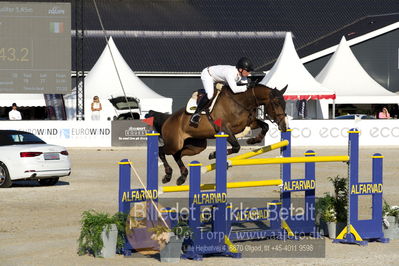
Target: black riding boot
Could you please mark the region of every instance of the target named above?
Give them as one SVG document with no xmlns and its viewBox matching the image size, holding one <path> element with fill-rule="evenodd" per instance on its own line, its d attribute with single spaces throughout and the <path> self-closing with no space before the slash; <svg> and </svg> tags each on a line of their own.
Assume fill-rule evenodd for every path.
<svg viewBox="0 0 399 266">
<path fill-rule="evenodd" d="M 193 127 L 197 128 L 199 123 L 200 118 L 200 114 L 204 108 L 208 105 L 209 101 L 206 94 L 200 100 L 195 111 L 190 120 L 190 126 Z"/>
</svg>

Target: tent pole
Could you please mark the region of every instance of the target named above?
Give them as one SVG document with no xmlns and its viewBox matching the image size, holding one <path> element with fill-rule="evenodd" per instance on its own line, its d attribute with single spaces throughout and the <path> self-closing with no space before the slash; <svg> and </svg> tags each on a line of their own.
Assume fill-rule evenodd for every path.
<svg viewBox="0 0 399 266">
<path fill-rule="evenodd" d="M 333 105 L 332 118 L 335 119 L 335 99 L 333 99 Z"/>
</svg>

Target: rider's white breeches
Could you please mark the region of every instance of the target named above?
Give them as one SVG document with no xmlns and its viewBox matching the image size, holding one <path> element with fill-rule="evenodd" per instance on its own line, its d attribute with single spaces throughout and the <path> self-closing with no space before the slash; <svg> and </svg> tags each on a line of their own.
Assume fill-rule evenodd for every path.
<svg viewBox="0 0 399 266">
<path fill-rule="evenodd" d="M 214 81 L 212 77 L 210 75 L 208 71 L 208 68 L 205 68 L 201 73 L 201 78 L 203 85 L 204 88 L 207 95 L 208 99 L 210 99 L 213 97 L 214 91 Z"/>
</svg>

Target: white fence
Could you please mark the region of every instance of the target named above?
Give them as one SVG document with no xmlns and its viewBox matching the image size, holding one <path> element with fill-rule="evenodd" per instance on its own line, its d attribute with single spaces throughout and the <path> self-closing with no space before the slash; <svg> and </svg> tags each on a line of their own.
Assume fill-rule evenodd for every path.
<svg viewBox="0 0 399 266">
<path fill-rule="evenodd" d="M 292 120 L 289 127 L 293 129 L 292 136 L 292 146 L 343 146 L 347 145 L 348 130 L 352 128 L 358 128 L 361 132 L 360 141 L 360 145 L 365 146 L 399 146 L 399 120 Z M 0 121 L 0 129 L 14 129 L 32 132 L 44 140 L 49 143 L 61 145 L 68 147 L 111 147 L 111 139 L 112 135 L 111 122 L 106 121 L 102 122 L 70 121 Z M 268 133 L 265 139 L 265 144 L 271 144 L 279 141 L 280 137 L 280 133 L 274 125 L 271 125 Z"/>
</svg>

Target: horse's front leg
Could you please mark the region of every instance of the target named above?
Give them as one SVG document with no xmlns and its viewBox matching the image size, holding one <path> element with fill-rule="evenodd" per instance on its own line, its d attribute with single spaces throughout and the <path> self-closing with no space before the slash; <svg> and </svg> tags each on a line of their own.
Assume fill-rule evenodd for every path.
<svg viewBox="0 0 399 266">
<path fill-rule="evenodd" d="M 173 170 L 169 164 L 166 159 L 166 156 L 164 151 L 164 147 L 162 146 L 163 147 L 159 147 L 159 157 L 163 163 L 163 164 L 165 171 L 165 175 L 163 179 L 162 178 L 162 183 L 165 183 L 163 184 L 170 182 L 171 178 L 172 178 L 172 174 Z"/>
<path fill-rule="evenodd" d="M 225 133 L 229 135 L 229 137 L 227 137 L 227 141 L 231 146 L 231 148 L 228 148 L 227 151 L 227 155 L 228 155 L 239 152 L 241 147 L 237 139 L 232 131 L 226 128 L 224 131 Z M 211 153 L 210 152 L 209 159 L 215 159 L 216 157 L 216 151 Z"/>
<path fill-rule="evenodd" d="M 181 151 L 178 152 L 173 155 L 173 156 L 176 162 L 179 167 L 181 174 L 181 176 L 177 179 L 176 184 L 179 186 L 183 184 L 186 180 L 188 175 L 188 170 L 185 166 L 182 160 L 181 155 Z"/>
<path fill-rule="evenodd" d="M 258 135 L 258 136 L 248 139 L 246 142 L 251 145 L 254 144 L 262 142 L 262 141 L 264 138 L 269 129 L 269 125 L 266 123 L 258 119 L 257 119 L 250 125 L 251 129 L 261 128 L 261 132 Z"/>
</svg>

